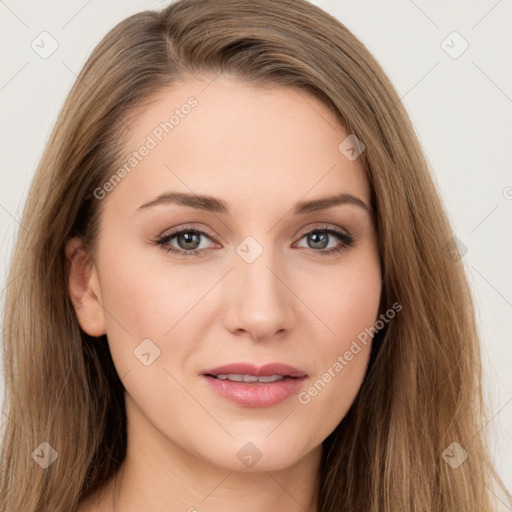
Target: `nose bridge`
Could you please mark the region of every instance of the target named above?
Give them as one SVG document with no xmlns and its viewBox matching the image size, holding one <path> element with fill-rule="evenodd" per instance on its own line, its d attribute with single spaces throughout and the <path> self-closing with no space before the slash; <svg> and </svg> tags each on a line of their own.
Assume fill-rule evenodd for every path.
<svg viewBox="0 0 512 512">
<path fill-rule="evenodd" d="M 293 318 L 291 301 L 294 297 L 282 281 L 287 271 L 281 263 L 280 255 L 275 252 L 271 242 L 271 236 L 265 237 L 265 242 L 261 242 L 253 236 L 247 236 L 235 249 L 236 253 L 234 263 L 234 268 L 231 276 L 233 285 L 230 291 L 229 306 L 227 318 L 228 327 L 234 331 L 242 329 L 251 333 L 254 337 L 261 338 L 272 335 L 283 329 L 288 329 L 292 324 Z"/>
</svg>

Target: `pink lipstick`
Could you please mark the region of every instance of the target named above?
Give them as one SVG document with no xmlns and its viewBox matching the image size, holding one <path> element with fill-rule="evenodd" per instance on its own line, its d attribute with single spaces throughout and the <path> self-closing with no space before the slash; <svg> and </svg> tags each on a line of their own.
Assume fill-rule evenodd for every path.
<svg viewBox="0 0 512 512">
<path fill-rule="evenodd" d="M 308 375 L 304 372 L 289 365 L 278 363 L 271 363 L 260 366 L 250 363 L 233 363 L 203 371 L 201 375 L 218 394 L 240 405 L 251 407 L 270 407 L 286 399 L 299 391 Z"/>
</svg>

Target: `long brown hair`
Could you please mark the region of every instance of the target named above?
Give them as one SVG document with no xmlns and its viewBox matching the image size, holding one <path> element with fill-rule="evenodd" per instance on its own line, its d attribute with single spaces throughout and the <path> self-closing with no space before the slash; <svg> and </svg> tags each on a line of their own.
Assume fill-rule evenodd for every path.
<svg viewBox="0 0 512 512">
<path fill-rule="evenodd" d="M 147 11 L 131 16 L 114 27 L 92 53 L 67 98 L 40 163 L 27 200 L 11 265 L 6 296 L 3 341 L 5 392 L 0 505 L 3 512 L 74 511 L 80 500 L 103 485 L 120 467 L 126 452 L 126 421 L 123 385 L 116 372 L 105 340 L 90 337 L 80 329 L 68 293 L 64 243 L 77 234 L 89 244 L 94 244 L 100 211 L 94 192 L 115 171 L 134 112 L 161 90 L 189 76 L 215 76 L 224 71 L 251 83 L 290 86 L 318 97 L 337 115 L 341 124 L 367 147 L 361 156 L 371 186 L 383 272 L 382 311 L 398 301 L 403 310 L 375 337 L 366 378 L 349 412 L 324 443 L 317 511 L 384 512 L 413 511 L 488 512 L 493 510 L 489 488 L 495 479 L 506 493 L 492 465 L 481 430 L 486 420 L 481 388 L 481 362 L 472 301 L 462 263 L 449 249 L 453 235 L 410 120 L 388 78 L 370 53 L 341 22 L 304 0 L 180 0 L 159 12 Z M 39 452 L 52 456 L 46 441 L 59 456 L 46 470 L 34 461 Z M 445 456 L 455 451 L 469 455 L 456 469 Z"/>
</svg>

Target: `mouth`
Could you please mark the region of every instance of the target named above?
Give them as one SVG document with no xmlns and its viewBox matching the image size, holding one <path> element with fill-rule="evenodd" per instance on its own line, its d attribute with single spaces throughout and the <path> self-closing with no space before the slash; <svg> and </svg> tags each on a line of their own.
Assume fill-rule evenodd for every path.
<svg viewBox="0 0 512 512">
<path fill-rule="evenodd" d="M 221 374 L 215 375 L 207 374 L 206 376 L 214 378 L 220 380 L 227 380 L 231 382 L 258 383 L 266 383 L 275 382 L 283 380 L 287 378 L 295 378 L 281 375 L 259 376 L 244 374 L 246 375 L 238 374 Z"/>
<path fill-rule="evenodd" d="M 204 371 L 201 375 L 218 394 L 239 405 L 250 407 L 269 407 L 281 402 L 299 391 L 308 375 L 303 371 L 289 365 L 274 363 L 258 366 L 251 363 L 235 363 Z"/>
</svg>

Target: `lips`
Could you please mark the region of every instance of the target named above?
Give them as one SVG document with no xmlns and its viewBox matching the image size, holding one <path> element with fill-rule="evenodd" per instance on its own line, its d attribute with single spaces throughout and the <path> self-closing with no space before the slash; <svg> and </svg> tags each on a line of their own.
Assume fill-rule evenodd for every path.
<svg viewBox="0 0 512 512">
<path fill-rule="evenodd" d="M 271 363 L 260 366 L 250 363 L 232 363 L 208 370 L 201 373 L 204 375 L 209 375 L 213 376 L 234 374 L 235 375 L 250 375 L 258 377 L 263 376 L 267 376 L 279 375 L 285 377 L 290 377 L 295 378 L 308 376 L 306 373 L 296 368 L 289 365 L 278 363 Z"/>
<path fill-rule="evenodd" d="M 201 375 L 208 383 L 212 389 L 222 396 L 240 405 L 251 407 L 267 407 L 277 404 L 299 391 L 308 375 L 301 370 L 292 366 L 280 363 L 273 363 L 260 366 L 250 363 L 233 363 L 203 371 Z"/>
</svg>

